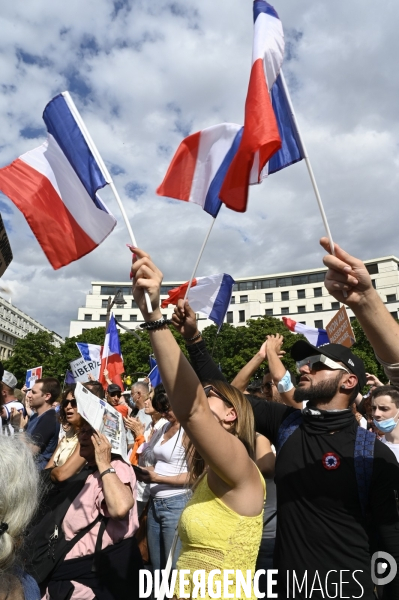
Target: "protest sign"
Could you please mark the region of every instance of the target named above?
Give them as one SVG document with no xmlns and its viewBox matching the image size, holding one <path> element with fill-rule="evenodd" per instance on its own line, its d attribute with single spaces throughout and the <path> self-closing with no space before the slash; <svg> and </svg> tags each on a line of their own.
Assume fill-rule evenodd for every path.
<svg viewBox="0 0 399 600">
<path fill-rule="evenodd" d="M 27 370 L 26 375 L 25 385 L 28 389 L 32 389 L 37 379 L 41 379 L 42 377 L 42 366 L 40 366 Z"/>
<path fill-rule="evenodd" d="M 95 381 L 98 379 L 99 367 L 100 365 L 95 361 L 91 361 L 87 362 L 82 358 L 78 358 L 78 359 L 71 361 L 70 364 L 71 369 L 75 382 L 85 382 L 89 381 L 89 373 Z"/>
<path fill-rule="evenodd" d="M 101 399 L 96 396 L 78 382 L 74 393 L 77 404 L 78 413 L 96 430 L 105 435 L 111 444 L 112 448 L 111 452 L 118 454 L 128 463 L 126 437 L 124 425 L 122 419 L 122 415 L 104 400 Z"/>
<path fill-rule="evenodd" d="M 10 264 L 13 258 L 13 255 L 5 228 L 1 215 L 0 216 L 0 277 L 2 276 Z"/>
<path fill-rule="evenodd" d="M 355 336 L 350 323 L 345 306 L 343 305 L 326 327 L 326 329 L 330 342 L 343 345 L 349 348 L 355 343 Z"/>
</svg>

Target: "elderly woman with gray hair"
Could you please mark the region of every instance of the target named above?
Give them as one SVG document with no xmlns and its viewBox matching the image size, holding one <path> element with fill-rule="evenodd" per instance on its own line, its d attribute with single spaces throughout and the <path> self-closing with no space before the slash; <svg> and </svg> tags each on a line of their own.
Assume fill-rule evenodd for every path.
<svg viewBox="0 0 399 600">
<path fill-rule="evenodd" d="M 40 600 L 40 594 L 38 586 L 34 579 L 23 571 L 19 558 L 19 551 L 22 546 L 24 533 L 35 512 L 38 500 L 39 476 L 32 453 L 27 445 L 17 436 L 9 437 L 0 435 L 0 600 Z"/>
</svg>

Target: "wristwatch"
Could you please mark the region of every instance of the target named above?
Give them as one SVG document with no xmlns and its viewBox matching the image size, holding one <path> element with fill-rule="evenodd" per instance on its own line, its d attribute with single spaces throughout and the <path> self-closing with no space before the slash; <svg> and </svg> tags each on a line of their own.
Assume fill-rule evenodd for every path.
<svg viewBox="0 0 399 600">
<path fill-rule="evenodd" d="M 100 474 L 100 478 L 103 478 L 103 476 L 109 473 L 116 473 L 116 471 L 113 467 L 109 468 Z"/>
</svg>

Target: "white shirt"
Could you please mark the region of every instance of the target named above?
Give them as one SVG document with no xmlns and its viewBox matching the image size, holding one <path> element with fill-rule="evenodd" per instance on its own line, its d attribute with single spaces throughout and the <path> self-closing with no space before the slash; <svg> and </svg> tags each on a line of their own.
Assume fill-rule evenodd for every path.
<svg viewBox="0 0 399 600">
<path fill-rule="evenodd" d="M 396 444 L 386 441 L 385 436 L 380 440 L 389 447 L 395 455 L 398 462 L 399 462 L 399 444 Z"/>
</svg>

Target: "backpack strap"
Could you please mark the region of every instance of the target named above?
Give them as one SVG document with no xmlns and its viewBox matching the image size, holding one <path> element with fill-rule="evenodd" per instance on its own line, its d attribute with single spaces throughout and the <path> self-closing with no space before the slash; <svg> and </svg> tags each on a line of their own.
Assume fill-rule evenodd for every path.
<svg viewBox="0 0 399 600">
<path fill-rule="evenodd" d="M 359 426 L 356 433 L 354 456 L 354 464 L 357 484 L 360 503 L 363 516 L 365 517 L 368 502 L 373 466 L 374 452 L 374 448 L 376 436 L 375 434 Z"/>
<path fill-rule="evenodd" d="M 302 414 L 301 410 L 295 410 L 288 415 L 281 424 L 278 432 L 276 444 L 276 454 L 278 455 L 282 447 L 287 440 L 302 423 Z"/>
</svg>

